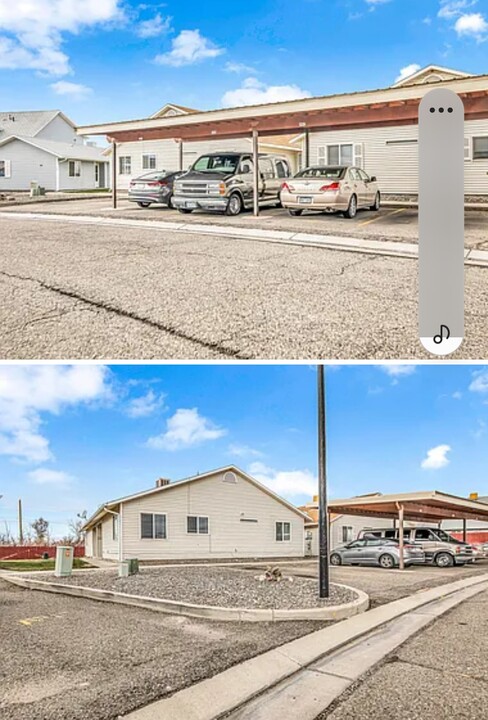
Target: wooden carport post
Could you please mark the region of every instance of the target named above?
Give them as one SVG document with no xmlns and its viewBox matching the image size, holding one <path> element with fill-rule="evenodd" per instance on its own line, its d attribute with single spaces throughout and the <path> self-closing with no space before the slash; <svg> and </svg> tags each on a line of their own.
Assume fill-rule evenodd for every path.
<svg viewBox="0 0 488 720">
<path fill-rule="evenodd" d="M 253 148 L 253 208 L 254 216 L 259 216 L 259 181 L 260 177 L 259 170 L 259 134 L 257 129 L 253 129 L 252 134 Z"/>
<path fill-rule="evenodd" d="M 183 171 L 184 154 L 183 151 L 183 141 L 180 137 L 179 142 L 179 171 Z"/>
<path fill-rule="evenodd" d="M 400 570 L 404 570 L 404 511 L 404 507 L 397 502 L 397 506 L 399 513 L 399 566 Z"/>
<path fill-rule="evenodd" d="M 117 210 L 117 144 L 114 139 L 112 142 L 112 186 L 113 208 Z"/>
<path fill-rule="evenodd" d="M 466 543 L 467 541 L 467 522 L 466 518 L 463 518 L 463 531 L 462 529 L 463 537 L 463 542 Z"/>
<path fill-rule="evenodd" d="M 309 167 L 310 163 L 310 133 L 308 128 L 306 128 L 305 131 L 305 153 L 304 164 L 305 168 Z"/>
</svg>

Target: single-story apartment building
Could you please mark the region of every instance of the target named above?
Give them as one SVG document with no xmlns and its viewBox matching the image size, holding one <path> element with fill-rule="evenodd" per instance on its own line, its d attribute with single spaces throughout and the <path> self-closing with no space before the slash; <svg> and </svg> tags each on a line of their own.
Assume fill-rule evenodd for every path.
<svg viewBox="0 0 488 720">
<path fill-rule="evenodd" d="M 102 504 L 84 525 L 86 557 L 116 560 L 135 558 L 142 560 L 304 557 L 304 527 L 306 514 L 243 471 L 232 465 L 174 482 L 160 478 L 154 488 Z"/>
<path fill-rule="evenodd" d="M 418 107 L 423 96 L 434 87 L 450 88 L 462 98 L 465 108 L 465 191 L 468 199 L 488 195 L 488 75 L 472 75 L 459 70 L 430 65 L 388 87 L 260 105 L 219 109 L 201 112 L 186 109 L 179 113 L 170 108 L 171 114 L 163 109 L 150 118 L 85 126 L 77 130 L 82 135 L 105 135 L 111 141 L 117 143 L 123 158 L 130 142 L 130 157 L 149 153 L 150 143 L 166 141 L 173 150 L 166 163 L 168 169 L 185 169 L 188 163 L 185 158 L 186 149 L 196 143 L 212 143 L 210 147 L 223 150 L 252 137 L 264 151 L 263 143 L 273 143 L 273 138 L 291 137 L 287 144 L 299 150 L 297 165 L 354 164 L 377 178 L 383 195 L 391 196 L 416 197 L 418 190 Z"/>
<path fill-rule="evenodd" d="M 172 171 L 180 169 L 187 169 L 202 155 L 213 152 L 252 152 L 252 142 L 250 138 L 236 138 L 237 139 L 195 141 L 182 143 L 173 139 L 139 140 L 119 143 L 117 147 L 117 189 L 128 189 L 131 179 L 152 171 Z M 260 152 L 281 155 L 287 159 L 293 173 L 298 170 L 302 148 L 294 142 L 293 135 L 284 135 L 266 139 L 260 142 Z M 150 117 L 159 118 L 181 116 L 198 113 L 196 110 L 168 103 Z M 112 160 L 112 150 L 110 146 L 103 152 L 106 158 Z"/>
<path fill-rule="evenodd" d="M 53 111 L 37 111 L 0 113 L 0 191 L 25 191 L 30 189 L 31 183 L 35 183 L 49 191 L 72 190 L 88 190 L 107 187 L 109 180 L 109 161 L 103 154 L 103 148 L 87 144 L 83 140 L 77 133 L 74 123 L 57 109 Z"/>
<path fill-rule="evenodd" d="M 359 532 L 364 529 L 383 528 L 391 528 L 393 524 L 391 520 L 387 520 L 380 518 L 365 517 L 354 515 L 349 515 L 329 513 L 329 541 L 330 549 L 352 541 L 356 538 Z M 319 532 L 318 527 L 319 505 L 319 500 L 318 496 L 314 496 L 312 501 L 298 508 L 307 514 L 307 519 L 305 522 L 305 554 L 311 556 L 317 556 L 319 553 Z"/>
</svg>

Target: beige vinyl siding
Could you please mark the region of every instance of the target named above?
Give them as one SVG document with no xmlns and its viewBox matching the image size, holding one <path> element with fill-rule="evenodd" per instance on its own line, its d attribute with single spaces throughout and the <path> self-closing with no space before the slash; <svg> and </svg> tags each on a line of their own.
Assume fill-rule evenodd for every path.
<svg viewBox="0 0 488 720">
<path fill-rule="evenodd" d="M 115 560 L 119 560 L 119 541 L 113 539 L 113 515 L 109 514 L 103 519 L 102 526 L 102 536 L 103 558 Z"/>
<path fill-rule="evenodd" d="M 323 148 L 329 145 L 342 144 L 363 144 L 363 161 L 362 166 L 368 174 L 377 176 L 381 192 L 392 194 L 418 194 L 418 125 L 408 125 L 406 126 L 343 130 L 310 133 L 310 164 L 318 164 L 323 156 Z M 479 195 L 488 194 L 488 159 L 481 160 L 469 160 L 465 162 L 465 193 L 471 195 Z M 488 136 L 488 120 L 470 120 L 465 123 L 465 136 L 471 142 L 473 137 Z"/>
<path fill-rule="evenodd" d="M 304 546 L 304 520 L 298 514 L 239 475 L 235 484 L 224 481 L 221 473 L 175 487 L 127 502 L 123 507 L 123 553 L 125 558 L 134 557 L 146 560 L 207 558 L 303 556 Z M 141 539 L 140 513 L 166 513 L 167 523 L 167 538 L 159 540 Z M 187 515 L 208 516 L 209 535 L 187 533 Z M 279 542 L 275 539 L 275 524 L 278 521 L 291 523 L 291 541 Z M 258 522 L 243 522 L 242 518 Z"/>
<path fill-rule="evenodd" d="M 18 140 L 13 140 L 0 147 L 0 160 L 10 161 L 10 178 L 0 177 L 0 191 L 7 190 L 29 190 L 31 181 L 35 181 L 48 190 L 55 190 L 56 184 L 56 158 L 44 151 Z"/>
<path fill-rule="evenodd" d="M 87 531 L 86 531 L 84 540 L 85 550 L 85 556 L 88 557 L 93 557 L 93 530 L 91 529 Z"/>
<path fill-rule="evenodd" d="M 79 161 L 81 170 L 80 177 L 69 177 L 69 161 L 59 161 L 59 190 L 79 190 L 92 189 L 96 188 L 95 173 L 95 167 L 96 163 L 92 161 Z M 102 161 L 100 161 L 100 166 L 102 165 Z M 107 169 L 106 174 L 109 173 Z"/>
</svg>

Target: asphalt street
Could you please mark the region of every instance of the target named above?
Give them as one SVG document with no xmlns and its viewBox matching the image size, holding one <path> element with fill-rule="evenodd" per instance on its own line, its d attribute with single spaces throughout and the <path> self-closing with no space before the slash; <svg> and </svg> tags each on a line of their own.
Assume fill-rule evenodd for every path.
<svg viewBox="0 0 488 720">
<path fill-rule="evenodd" d="M 377 720 L 382 717 L 392 720 L 483 720 L 487 717 L 488 699 L 488 593 L 484 592 L 465 602 L 441 617 L 386 658 L 384 662 L 347 691 L 326 711 L 318 716 L 317 720 Z"/>
<path fill-rule="evenodd" d="M 77 222 L 0 218 L 0 358 L 5 359 L 295 359 L 431 359 L 417 340 L 417 265 L 414 260 L 244 240 L 195 233 L 179 234 L 142 225 L 138 227 L 97 226 Z M 488 269 L 469 266 L 466 270 L 466 341 L 451 358 L 479 359 L 488 357 L 486 326 L 488 314 Z"/>
<path fill-rule="evenodd" d="M 224 670 L 234 664 L 324 626 L 317 622 L 257 623 L 215 623 L 64 596 L 18 589 L 0 580 L 0 720 L 110 720 L 166 695 Z"/>
</svg>

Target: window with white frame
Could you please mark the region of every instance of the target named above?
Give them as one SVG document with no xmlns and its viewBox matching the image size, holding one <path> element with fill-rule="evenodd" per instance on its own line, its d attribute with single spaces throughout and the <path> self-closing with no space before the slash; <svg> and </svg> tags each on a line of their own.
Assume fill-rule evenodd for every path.
<svg viewBox="0 0 488 720">
<path fill-rule="evenodd" d="M 353 539 L 353 528 L 350 526 L 342 526 L 342 542 L 344 543 L 348 543 L 352 541 Z"/>
<path fill-rule="evenodd" d="M 281 542 L 291 541 L 291 526 L 290 522 L 276 522 L 276 541 Z"/>
<path fill-rule="evenodd" d="M 119 537 L 119 516 L 117 515 L 113 515 L 112 518 L 112 537 L 113 541 L 117 541 Z"/>
<path fill-rule="evenodd" d="M 166 515 L 164 514 L 148 513 L 141 513 L 141 539 L 167 539 L 167 528 Z"/>
<path fill-rule="evenodd" d="M 488 159 L 488 136 L 483 137 L 473 137 L 472 142 L 472 154 L 473 160 L 482 159 Z"/>
<path fill-rule="evenodd" d="M 327 165 L 353 165 L 353 144 L 338 144 L 336 145 L 327 145 Z"/>
<path fill-rule="evenodd" d="M 81 175 L 81 162 L 79 161 L 69 161 L 69 171 L 68 173 L 70 178 L 76 177 L 80 177 Z"/>
<path fill-rule="evenodd" d="M 192 534 L 209 534 L 209 524 L 208 517 L 204 516 L 187 516 L 187 533 Z"/>
<path fill-rule="evenodd" d="M 156 155 L 154 154 L 143 154 L 142 157 L 142 167 L 145 171 L 146 170 L 156 169 Z"/>
<path fill-rule="evenodd" d="M 0 178 L 9 178 L 11 175 L 11 161 L 9 160 L 0 160 Z"/>
<path fill-rule="evenodd" d="M 131 156 L 119 156 L 119 175 L 131 175 Z"/>
</svg>

